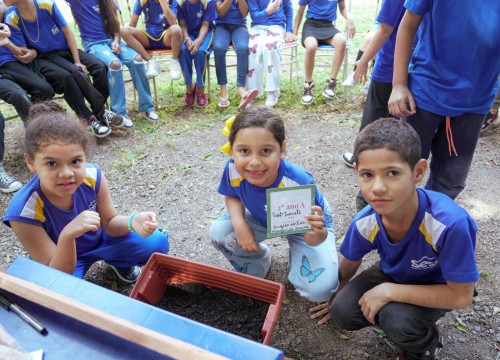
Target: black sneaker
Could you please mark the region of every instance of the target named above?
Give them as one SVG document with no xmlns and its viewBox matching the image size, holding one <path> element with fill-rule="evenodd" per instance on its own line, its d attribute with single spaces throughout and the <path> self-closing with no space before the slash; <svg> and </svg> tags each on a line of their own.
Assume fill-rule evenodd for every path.
<svg viewBox="0 0 500 360">
<path fill-rule="evenodd" d="M 348 152 L 344 152 L 341 156 L 341 160 L 345 163 L 345 165 L 351 168 L 355 167 L 354 166 L 354 157 L 353 153 Z"/>
<path fill-rule="evenodd" d="M 102 121 L 109 127 L 114 127 L 118 128 L 127 129 L 127 130 L 133 128 L 133 123 L 130 119 L 126 118 L 107 109 L 105 109 L 103 114 L 101 117 Z"/>
<path fill-rule="evenodd" d="M 111 129 L 97 120 L 95 116 L 92 115 L 88 120 L 88 125 L 89 123 L 90 128 L 95 136 L 101 138 L 108 136 L 111 132 Z"/>
<path fill-rule="evenodd" d="M 107 264 L 114 270 L 114 271 L 119 278 L 123 281 L 128 283 L 132 283 L 136 282 L 136 281 L 139 276 L 141 272 L 141 268 L 139 266 L 125 267 L 119 267 Z"/>
<path fill-rule="evenodd" d="M 439 359 L 438 355 L 441 351 L 443 347 L 443 339 L 437 328 L 435 324 L 434 327 L 437 335 L 434 339 L 433 344 L 430 349 L 422 353 L 411 353 L 402 349 L 399 351 L 398 356 L 396 360 L 412 359 L 427 360 L 434 360 Z"/>
<path fill-rule="evenodd" d="M 0 191 L 4 193 L 9 193 L 14 192 L 18 190 L 22 187 L 22 183 L 16 180 L 4 171 L 0 171 Z"/>
<path fill-rule="evenodd" d="M 481 131 L 483 131 L 489 127 L 498 117 L 498 112 L 493 114 L 491 111 L 489 111 L 484 121 L 482 126 Z"/>
<path fill-rule="evenodd" d="M 335 95 L 335 88 L 337 84 L 337 80 L 336 79 L 328 78 L 326 81 L 324 91 L 323 89 L 322 96 L 328 99 L 333 99 Z"/>
<path fill-rule="evenodd" d="M 305 105 L 310 105 L 313 101 L 313 90 L 315 86 L 314 82 L 312 81 L 311 83 L 305 82 L 304 84 L 304 88 L 303 93 L 301 99 L 301 103 Z"/>
</svg>

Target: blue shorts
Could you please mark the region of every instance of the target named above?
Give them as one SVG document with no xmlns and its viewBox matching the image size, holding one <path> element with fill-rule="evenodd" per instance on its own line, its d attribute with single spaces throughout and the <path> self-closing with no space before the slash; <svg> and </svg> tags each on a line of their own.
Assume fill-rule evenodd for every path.
<svg viewBox="0 0 500 360">
<path fill-rule="evenodd" d="M 158 37 L 155 37 L 147 32 L 146 30 L 142 30 L 144 34 L 148 37 L 149 43 L 147 50 L 163 50 L 168 48 L 164 45 L 163 39 L 168 29 L 162 32 Z"/>
</svg>

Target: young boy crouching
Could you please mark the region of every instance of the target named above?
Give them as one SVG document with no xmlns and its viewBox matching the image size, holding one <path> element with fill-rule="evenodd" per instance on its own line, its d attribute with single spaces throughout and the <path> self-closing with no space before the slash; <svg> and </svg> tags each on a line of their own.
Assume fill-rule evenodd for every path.
<svg viewBox="0 0 500 360">
<path fill-rule="evenodd" d="M 435 324 L 448 310 L 464 308 L 470 304 L 474 293 L 474 284 L 479 277 L 475 259 L 475 249 L 477 226 L 469 214 L 446 195 L 416 187 L 424 176 L 427 166 L 426 160 L 420 158 L 420 138 L 409 124 L 395 119 L 382 119 L 369 125 L 361 131 L 355 142 L 354 149 L 355 166 L 362 194 L 369 204 L 355 216 L 340 247 L 342 257 L 339 268 L 339 287 L 327 303 L 311 309 L 313 319 L 327 314 L 319 323 L 323 323 L 331 317 L 335 325 L 347 330 L 355 330 L 375 324 L 381 328 L 392 342 L 401 348 L 398 359 L 434 359 L 443 346 L 441 337 Z M 361 263 L 364 255 L 375 249 L 380 254 L 380 261 L 353 278 Z"/>
</svg>

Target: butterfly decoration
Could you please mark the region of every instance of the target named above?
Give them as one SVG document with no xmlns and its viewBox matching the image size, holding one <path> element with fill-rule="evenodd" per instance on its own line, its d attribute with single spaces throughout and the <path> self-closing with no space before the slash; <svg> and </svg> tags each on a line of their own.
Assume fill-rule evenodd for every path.
<svg viewBox="0 0 500 360">
<path fill-rule="evenodd" d="M 230 260 L 231 265 L 232 265 L 235 270 L 241 273 L 247 273 L 248 269 L 248 265 L 251 263 L 244 263 L 243 266 L 241 266 L 232 260 Z"/>
<path fill-rule="evenodd" d="M 255 34 L 251 34 L 249 35 L 249 39 L 253 40 L 254 39 L 258 37 L 259 36 L 261 35 L 258 33 Z"/>
<path fill-rule="evenodd" d="M 254 53 L 254 55 L 257 51 L 257 44 L 256 44 L 253 46 L 248 48 L 249 52 L 250 53 Z"/>
<path fill-rule="evenodd" d="M 304 254 L 302 257 L 302 264 L 300 268 L 300 270 L 301 276 L 306 277 L 308 278 L 308 282 L 310 283 L 315 281 L 325 269 L 326 268 L 319 268 L 315 270 L 311 270 L 311 266 L 308 259 Z"/>
<path fill-rule="evenodd" d="M 268 65 L 268 73 L 272 73 L 273 65 Z"/>
<path fill-rule="evenodd" d="M 267 36 L 278 37 L 281 35 L 278 33 L 273 32 L 269 30 L 267 30 Z"/>
<path fill-rule="evenodd" d="M 277 43 L 276 41 L 272 43 L 266 43 L 266 46 L 268 50 L 277 49 Z"/>
<path fill-rule="evenodd" d="M 255 68 L 253 69 L 251 69 L 247 71 L 247 75 L 248 77 L 252 77 L 253 75 L 254 70 L 255 72 Z"/>
</svg>

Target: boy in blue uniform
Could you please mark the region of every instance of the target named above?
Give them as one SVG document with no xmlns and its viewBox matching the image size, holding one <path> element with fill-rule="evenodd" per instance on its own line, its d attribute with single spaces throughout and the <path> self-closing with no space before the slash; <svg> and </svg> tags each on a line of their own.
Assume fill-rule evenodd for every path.
<svg viewBox="0 0 500 360">
<path fill-rule="evenodd" d="M 429 176 L 425 188 L 442 192 L 455 199 L 464 188 L 481 128 L 498 90 L 498 77 L 500 73 L 500 32 L 497 27 L 500 22 L 500 1 L 478 0 L 473 2 L 446 0 L 437 1 L 427 0 L 406 0 L 405 5 L 406 11 L 398 32 L 395 53 L 393 88 L 389 103 L 389 112 L 394 116 L 404 117 L 415 129 L 419 135 L 422 143 L 421 156 L 427 159 L 432 152 Z M 419 26 L 419 40 L 414 50 L 412 45 Z M 462 44 L 475 44 L 471 48 Z M 474 14 L 467 17 L 463 14 Z"/>
<path fill-rule="evenodd" d="M 335 324 L 347 330 L 356 330 L 377 323 L 391 341 L 401 348 L 400 359 L 434 359 L 442 347 L 442 339 L 434 323 L 448 311 L 466 307 L 471 303 L 475 283 L 479 277 L 475 259 L 475 249 L 477 226 L 469 214 L 446 195 L 415 187 L 424 177 L 427 166 L 426 160 L 420 158 L 420 138 L 407 122 L 387 118 L 376 121 L 364 128 L 357 137 L 354 148 L 355 166 L 362 194 L 369 204 L 353 220 L 340 247 L 343 256 L 339 268 L 339 288 L 329 301 L 312 309 L 314 318 L 327 314 L 319 323 L 323 323 L 331 317 Z M 380 261 L 351 280 L 361 264 L 363 256 L 374 249 L 380 254 Z"/>
<path fill-rule="evenodd" d="M 211 0 L 178 0 L 178 16 L 179 24 L 182 30 L 184 42 L 181 49 L 180 61 L 185 80 L 186 88 L 185 103 L 189 106 L 193 106 L 196 98 L 197 106 L 203 107 L 208 104 L 206 95 L 204 89 L 204 79 L 207 61 L 210 55 L 214 24 L 216 17 L 215 1 Z M 193 86 L 192 76 L 193 72 L 192 67 L 193 59 L 197 76 L 195 85 Z"/>
</svg>

